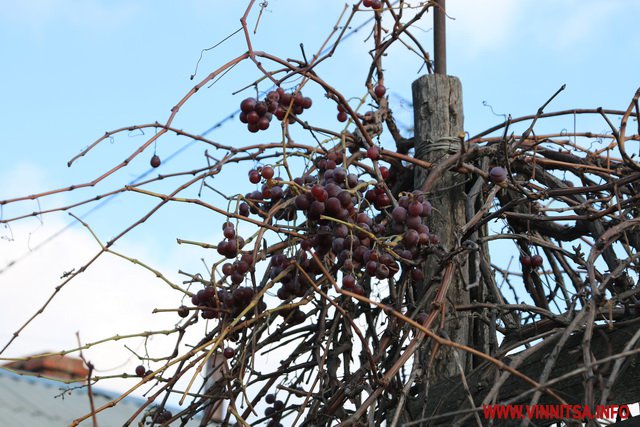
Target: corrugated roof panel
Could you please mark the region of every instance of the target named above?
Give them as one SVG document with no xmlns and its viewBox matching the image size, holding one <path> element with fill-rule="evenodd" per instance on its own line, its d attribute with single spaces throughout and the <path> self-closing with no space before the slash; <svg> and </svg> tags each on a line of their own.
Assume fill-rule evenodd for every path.
<svg viewBox="0 0 640 427">
<path fill-rule="evenodd" d="M 30 427 L 67 426 L 76 418 L 90 412 L 90 405 L 86 388 L 70 391 L 61 396 L 64 384 L 49 380 L 19 375 L 0 369 L 0 427 Z M 144 399 L 133 397 L 127 397 L 114 407 L 97 414 L 98 423 L 102 427 L 119 427 L 144 403 Z M 117 397 L 117 394 L 98 389 L 94 391 L 94 402 L 96 407 L 100 407 Z M 92 426 L 92 420 L 88 419 L 81 423 L 82 427 Z M 186 425 L 193 426 L 200 425 L 198 420 L 194 420 Z M 135 420 L 140 421 L 141 416 Z"/>
</svg>

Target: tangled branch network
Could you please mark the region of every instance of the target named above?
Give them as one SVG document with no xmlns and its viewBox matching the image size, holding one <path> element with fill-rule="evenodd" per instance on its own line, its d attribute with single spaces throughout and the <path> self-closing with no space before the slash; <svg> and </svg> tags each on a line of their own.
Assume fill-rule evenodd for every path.
<svg viewBox="0 0 640 427">
<path fill-rule="evenodd" d="M 463 133 L 432 142 L 439 145 L 423 156 L 417 137 L 406 136 L 393 115 L 384 75 L 399 48 L 406 49 L 430 75 L 432 62 L 413 30 L 437 6 L 436 2 L 364 1 L 345 7 L 327 38 L 310 58 L 286 59 L 253 48 L 253 36 L 265 22 L 265 5 L 250 1 L 241 20 L 247 49 L 204 77 L 175 104 L 167 121 L 125 127 L 108 132 L 68 162 L 70 166 L 116 136 L 139 129 L 155 131 L 123 161 L 88 181 L 38 194 L 0 201 L 2 207 L 46 199 L 61 193 L 86 191 L 127 169 L 135 158 L 148 154 L 169 135 L 180 135 L 206 147 L 203 164 L 186 171 L 174 171 L 90 196 L 82 201 L 0 220 L 5 224 L 94 204 L 112 195 L 126 193 L 154 201 L 154 205 L 106 242 L 82 218 L 76 217 L 100 245 L 93 257 L 57 283 L 49 299 L 13 334 L 0 353 L 6 361 L 12 344 L 48 306 L 58 293 L 109 253 L 133 262 L 135 258 L 116 252 L 117 244 L 164 209 L 177 205 L 207 210 L 218 219 L 223 239 L 211 243 L 177 239 L 180 245 L 195 245 L 208 250 L 213 264 L 207 272 L 181 272 L 186 280 L 175 284 L 159 268 L 136 262 L 175 291 L 175 306 L 155 311 L 174 314 L 171 326 L 163 330 L 110 338 L 57 352 L 65 355 L 119 340 L 140 341 L 159 333 L 175 338 L 173 353 L 159 358 L 150 348 L 135 373 L 123 373 L 133 386 L 114 401 L 78 418 L 73 426 L 117 404 L 129 394 L 144 390 L 149 401 L 131 415 L 128 426 L 141 416 L 150 424 L 167 425 L 222 413 L 220 422 L 244 425 L 396 425 L 442 419 L 452 414 L 475 422 L 481 403 L 525 401 L 568 402 L 560 385 L 574 378 L 587 404 L 606 402 L 627 362 L 637 356 L 638 332 L 600 353 L 588 350 L 601 333 L 637 325 L 640 167 L 631 151 L 640 139 L 637 127 L 639 91 L 625 110 L 587 109 L 545 112 L 549 100 L 534 115 L 509 119 L 473 137 Z M 199 91 L 219 88 L 211 84 L 243 63 L 253 64 L 256 79 L 238 92 L 256 91 L 238 99 L 241 132 L 267 136 L 260 143 L 241 146 L 242 134 L 227 144 L 174 127 L 174 120 Z M 339 51 L 350 28 L 364 16 L 370 20 L 370 62 L 362 77 L 362 94 L 340 93 L 318 70 Z M 451 214 L 441 209 L 446 192 L 437 185 L 448 176 L 459 177 L 455 191 L 465 195 L 464 221 L 442 231 L 438 225 Z M 539 134 L 536 127 L 551 117 L 572 120 L 580 114 L 603 120 L 611 132 L 559 131 Z M 580 347 L 581 367 L 558 373 L 564 348 Z M 435 391 L 453 377 L 459 393 L 448 407 Z M 246 190 L 234 195 L 215 186 L 227 174 Z M 319 127 L 314 110 L 331 105 L 336 118 Z M 513 261 L 493 254 L 507 245 L 516 249 Z M 479 395 L 478 379 L 489 372 L 498 372 Z M 168 411 L 168 396 L 178 396 L 181 410 Z M 508 377 L 526 385 L 509 395 Z M 464 341 L 450 333 L 467 324 Z M 169 167 L 155 154 L 150 167 Z M 453 288 L 465 294 L 465 300 L 451 299 Z M 198 197 L 183 197 L 185 191 L 198 187 Z M 304 94 L 319 90 L 325 97 L 313 99 Z M 198 340 L 187 342 L 191 330 L 197 330 Z M 87 384 L 101 383 L 94 371 Z M 249 175 L 238 183 L 238 170 Z M 421 397 L 432 403 L 416 405 Z"/>
</svg>

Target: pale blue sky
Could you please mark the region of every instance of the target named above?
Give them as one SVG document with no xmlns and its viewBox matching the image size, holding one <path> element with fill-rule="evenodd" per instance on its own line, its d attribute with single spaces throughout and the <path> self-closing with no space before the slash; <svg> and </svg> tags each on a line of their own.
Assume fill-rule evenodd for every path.
<svg viewBox="0 0 640 427">
<path fill-rule="evenodd" d="M 144 138 L 122 136 L 104 145 L 69 169 L 65 162 L 107 130 L 140 123 L 166 120 L 174 103 L 195 83 L 189 80 L 201 51 L 238 29 L 245 1 L 165 0 L 0 0 L 0 97 L 0 199 L 88 181 L 124 159 Z M 518 116 L 532 113 L 565 82 L 568 87 L 547 110 L 598 107 L 624 109 L 640 84 L 640 36 L 637 29 L 640 3 L 634 0 L 448 0 L 449 73 L 462 79 L 466 128 L 472 135 L 501 121 L 482 102 L 487 101 L 496 112 Z M 304 42 L 308 56 L 316 51 L 336 21 L 344 4 L 340 1 L 272 0 L 262 17 L 253 47 L 285 57 L 300 58 L 299 43 Z M 174 273 L 182 262 L 199 267 L 202 253 L 167 248 L 179 237 L 211 241 L 220 231 L 209 223 L 210 213 L 179 208 L 161 213 L 125 242 L 125 248 L 137 250 Z M 212 88 L 200 91 L 176 118 L 175 126 L 198 134 L 236 110 L 243 95 L 230 95 L 260 75 L 249 63 L 241 64 Z M 370 41 L 364 45 L 365 31 L 346 40 L 333 59 L 316 70 L 349 97 L 362 96 Z M 410 98 L 410 83 L 417 78 L 420 64 L 413 55 L 399 48 L 392 51 L 387 61 L 386 81 L 398 119 L 410 126 L 412 114 L 397 101 Z M 129 196 L 119 198 L 89 220 L 102 239 L 107 239 L 140 215 L 138 209 L 151 206 L 148 201 Z M 3 231 L 5 239 L 15 233 L 21 240 L 0 242 L 3 263 L 24 253 L 33 242 L 43 239 L 69 221 L 64 214 Z M 127 182 L 147 170 L 151 151 L 96 190 L 65 196 L 52 202 L 43 201 L 41 206 L 87 197 Z M 246 49 L 240 33 L 203 58 L 197 80 Z M 262 137 L 277 139 L 277 132 L 250 135 L 234 120 L 208 136 L 230 145 L 256 142 Z M 158 171 L 164 173 L 204 166 L 203 145 L 195 144 Z M 336 126 L 334 105 L 324 101 L 316 87 L 304 91 L 316 97 L 314 107 L 304 116 L 326 126 Z M 51 275 L 52 283 L 61 274 L 53 252 L 48 253 L 50 263 L 31 264 L 28 271 Z M 234 185 L 232 191 L 249 192 L 245 169 L 241 167 L 221 183 Z M 169 136 L 158 143 L 157 151 L 164 159 L 188 141 Z M 431 52 L 431 19 L 429 15 L 414 32 Z M 82 254 L 91 247 L 78 230 L 68 236 Z M 579 118 L 578 124 L 596 132 L 608 129 L 602 121 Z M 41 351 L 33 341 L 43 338 L 35 334 L 17 352 Z M 14 328 L 23 317 L 19 312 L 6 323 L 0 314 L 0 323 Z M 572 119 L 550 124 L 550 130 L 573 127 Z M 39 207 L 30 201 L 20 208 L 31 212 Z M 355 19 L 354 26 L 371 17 L 365 12 Z M 101 319 L 87 319 L 87 329 L 98 323 Z M 15 208 L 5 206 L 3 214 L 7 217 Z M 0 286 L 7 286 L 7 275 L 0 277 Z M 117 271 L 112 265 L 100 271 Z M 64 343 L 76 338 L 67 334 Z M 25 244 L 30 232 L 33 241 Z"/>
</svg>

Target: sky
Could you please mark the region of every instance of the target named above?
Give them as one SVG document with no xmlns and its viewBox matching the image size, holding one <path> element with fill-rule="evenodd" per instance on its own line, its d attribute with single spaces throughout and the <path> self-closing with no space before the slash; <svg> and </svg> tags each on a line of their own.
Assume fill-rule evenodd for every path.
<svg viewBox="0 0 640 427">
<path fill-rule="evenodd" d="M 66 162 L 109 129 L 167 120 L 172 107 L 199 79 L 247 49 L 243 37 L 237 33 L 215 49 L 203 52 L 195 79 L 190 81 L 201 53 L 237 30 L 246 1 L 166 0 L 1 0 L 0 31 L 0 150 L 0 200 L 90 181 L 120 162 L 149 136 L 134 131 L 105 142 L 69 168 Z M 547 110 L 602 107 L 624 110 L 640 83 L 640 37 L 635 26 L 640 3 L 628 0 L 520 0 L 448 0 L 448 72 L 462 80 L 466 131 L 473 135 L 502 121 L 505 113 L 515 117 L 534 113 L 563 83 L 568 86 Z M 150 273 L 119 257 L 106 257 L 61 291 L 41 318 L 37 319 L 2 357 L 17 357 L 39 352 L 74 347 L 78 330 L 83 343 L 122 333 L 165 328 L 176 321 L 168 314 L 150 315 L 153 308 L 174 308 L 181 297 Z M 65 272 L 76 269 L 100 247 L 86 228 L 79 226 L 64 212 L 16 222 L 0 230 L 0 346 L 46 299 Z M 215 243 L 220 239 L 219 218 L 190 206 L 180 206 L 161 212 L 116 245 L 116 250 L 162 270 L 170 280 L 180 283 L 179 271 L 204 271 L 213 259 L 209 251 L 174 243 L 179 238 Z M 300 58 L 300 42 L 308 55 L 317 51 L 335 24 L 345 3 L 338 1 L 311 1 L 271 0 L 265 10 L 253 40 L 254 48 L 285 57 Z M 149 170 L 148 162 L 154 150 L 166 161 L 151 176 L 205 166 L 204 145 L 168 135 L 124 169 L 93 189 L 2 207 L 2 218 L 70 203 L 128 183 Z M 249 91 L 233 94 L 260 76 L 250 63 L 242 63 L 214 85 L 200 91 L 177 115 L 175 126 L 198 135 L 233 113 Z M 363 30 L 342 43 L 332 60 L 318 68 L 319 74 L 349 97 L 362 96 L 370 44 Z M 425 72 L 416 56 L 402 48 L 390 51 L 385 80 L 392 106 L 406 133 L 411 128 L 411 82 Z M 72 210 L 89 222 L 92 230 L 104 242 L 137 219 L 154 201 L 126 194 L 116 198 L 92 213 L 87 206 Z M 131 371 L 138 361 L 119 344 L 87 352 L 101 372 Z M 230 145 L 242 145 L 277 136 L 273 130 L 259 136 L 250 135 L 233 119 L 208 134 L 211 139 Z M 320 123 L 335 127 L 335 106 L 323 101 L 319 89 L 309 86 L 303 90 L 316 100 L 308 115 Z M 240 168 L 218 179 L 219 186 L 243 193 L 251 189 L 244 169 Z M 428 51 L 432 49 L 431 16 L 427 16 L 414 32 Z M 601 120 L 580 118 L 577 127 L 597 132 L 609 129 Z M 573 119 L 549 123 L 551 130 L 572 129 Z M 115 390 L 126 389 L 132 381 L 104 383 Z M 372 17 L 365 11 L 355 18 L 354 27 Z M 171 344 L 156 338 L 157 349 L 168 349 Z M 140 340 L 130 343 L 135 352 L 143 347 Z M 248 20 L 255 26 L 257 13 Z M 58 238 L 49 237 L 65 228 Z M 34 251 L 43 240 L 49 243 Z"/>
</svg>

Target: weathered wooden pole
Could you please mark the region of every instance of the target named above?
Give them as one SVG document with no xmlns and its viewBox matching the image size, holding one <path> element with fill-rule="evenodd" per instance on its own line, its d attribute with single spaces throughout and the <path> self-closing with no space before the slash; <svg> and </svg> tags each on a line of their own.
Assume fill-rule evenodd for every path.
<svg viewBox="0 0 640 427">
<path fill-rule="evenodd" d="M 441 164 L 460 150 L 462 140 L 460 136 L 464 128 L 461 84 L 458 78 L 439 74 L 422 76 L 413 83 L 414 125 L 415 157 L 436 164 Z M 433 211 L 429 223 L 429 228 L 440 237 L 440 243 L 446 252 L 453 250 L 460 244 L 457 230 L 467 222 L 465 205 L 467 200 L 466 187 L 467 180 L 464 175 L 447 170 L 429 190 L 427 197 L 433 206 Z M 454 275 L 447 294 L 446 320 L 444 329 L 449 337 L 456 342 L 467 344 L 471 341 L 471 331 L 469 319 L 453 312 L 453 305 L 470 303 L 468 256 L 463 254 L 455 258 Z M 438 363 L 433 372 L 437 374 L 433 380 L 439 380 L 460 374 L 455 358 L 450 349 L 440 349 Z M 432 284 L 430 289 L 419 289 L 416 295 L 430 294 L 426 301 L 432 300 L 439 283 L 439 278 L 435 276 L 439 260 L 434 257 L 425 263 L 425 286 Z M 429 170 L 416 167 L 414 180 L 416 189 L 422 189 Z M 469 359 L 466 354 L 458 353 L 465 369 L 469 368 Z"/>
<path fill-rule="evenodd" d="M 456 312 L 455 306 L 468 304 L 473 300 L 482 300 L 484 292 L 475 262 L 481 251 L 459 251 L 462 245 L 459 231 L 468 221 L 477 203 L 481 203 L 480 190 L 483 182 L 470 182 L 468 176 L 455 171 L 455 163 L 449 162 L 451 156 L 457 156 L 464 142 L 464 122 L 461 81 L 456 77 L 446 75 L 446 59 L 445 0 L 437 0 L 434 10 L 434 52 L 435 74 L 422 76 L 412 84 L 414 115 L 414 135 L 415 157 L 432 163 L 436 169 L 441 165 L 448 165 L 436 172 L 438 177 L 436 181 L 425 186 L 430 170 L 416 167 L 414 173 L 414 188 L 425 191 L 434 209 L 428 223 L 430 231 L 439 235 L 442 255 L 447 256 L 455 251 L 460 253 L 446 262 L 453 262 L 453 274 L 444 302 L 444 316 L 436 321 L 436 329 L 452 341 L 487 351 L 486 325 L 478 326 L 469 313 Z M 469 354 L 449 347 L 438 347 L 428 340 L 421 358 L 427 386 L 409 404 L 409 419 L 418 419 L 425 415 L 426 400 L 439 399 L 425 392 L 431 386 L 459 378 L 473 368 L 473 360 Z M 416 299 L 422 302 L 427 311 L 438 308 L 431 305 L 442 282 L 442 271 L 437 270 L 444 261 L 434 254 L 423 266 L 425 277 L 422 287 L 417 288 L 415 293 Z M 475 234 L 471 239 L 475 241 L 479 235 Z M 431 357 L 437 349 L 436 358 Z"/>
</svg>

